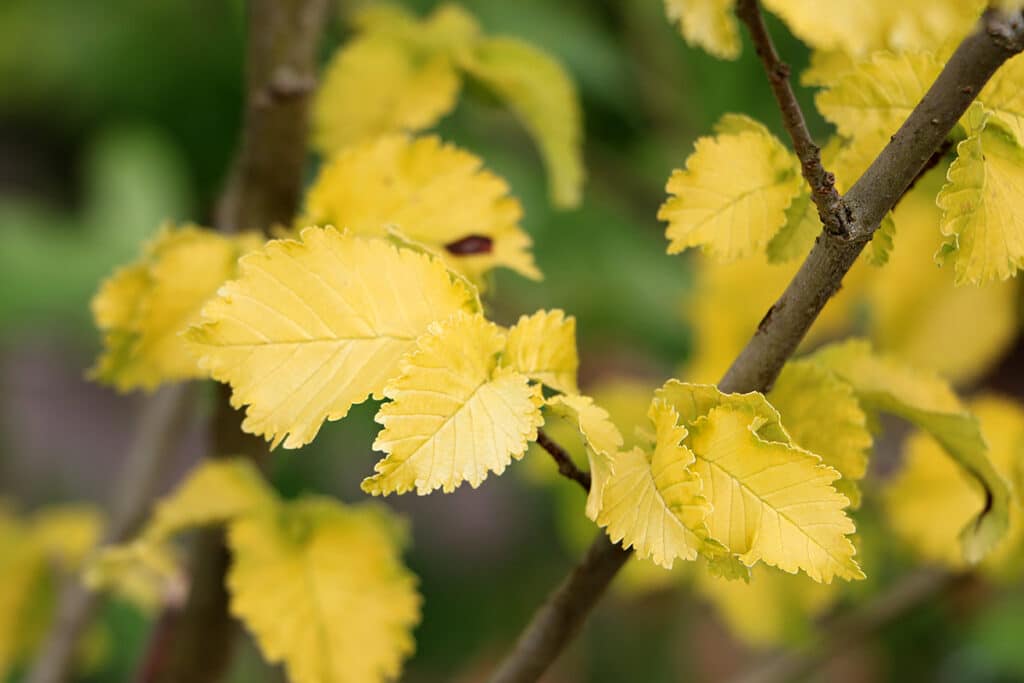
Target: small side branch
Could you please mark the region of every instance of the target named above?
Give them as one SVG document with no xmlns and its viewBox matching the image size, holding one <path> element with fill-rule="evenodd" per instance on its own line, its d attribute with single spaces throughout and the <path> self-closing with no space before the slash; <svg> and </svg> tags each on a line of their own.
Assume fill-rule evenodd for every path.
<svg viewBox="0 0 1024 683">
<path fill-rule="evenodd" d="M 563 476 L 578 483 L 585 491 L 589 491 L 591 483 L 591 478 L 589 473 L 581 470 L 576 466 L 571 457 L 560 445 L 555 442 L 542 430 L 538 430 L 536 442 L 551 455 L 558 467 L 558 472 Z"/>
<path fill-rule="evenodd" d="M 822 224 L 829 233 L 840 235 L 846 232 L 845 215 L 841 208 L 841 197 L 836 189 L 834 175 L 823 167 L 819 148 L 809 132 L 803 112 L 795 96 L 790 79 L 790 67 L 780 59 L 757 0 L 738 0 L 735 11 L 738 18 L 747 26 L 756 51 L 763 65 L 770 85 L 782 115 L 783 122 L 801 164 L 802 173 L 811 190 L 811 197 L 818 211 Z"/>
</svg>

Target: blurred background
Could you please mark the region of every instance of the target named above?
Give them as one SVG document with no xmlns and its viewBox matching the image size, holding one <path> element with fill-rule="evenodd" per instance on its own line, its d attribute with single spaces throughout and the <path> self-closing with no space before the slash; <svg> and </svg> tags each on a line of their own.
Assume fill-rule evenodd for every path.
<svg viewBox="0 0 1024 683">
<path fill-rule="evenodd" d="M 208 221 L 237 141 L 241 110 L 245 4 L 240 0 L 3 0 L 0 17 L 0 497 L 21 516 L 56 502 L 106 503 L 134 434 L 143 394 L 121 395 L 83 379 L 101 344 L 87 305 L 103 276 L 136 256 L 139 244 L 166 219 Z M 519 35 L 562 59 L 578 85 L 585 110 L 587 184 L 583 206 L 567 213 L 549 206 L 542 166 L 532 141 L 504 109 L 470 91 L 438 128 L 442 136 L 480 154 L 522 201 L 543 282 L 535 283 L 501 271 L 489 295 L 493 318 L 506 323 L 538 308 L 561 307 L 578 318 L 582 384 L 618 415 L 642 414 L 651 389 L 681 370 L 692 355 L 698 322 L 687 310 L 697 277 L 693 258 L 666 256 L 663 227 L 655 218 L 670 171 L 682 166 L 694 143 L 726 111 L 746 112 L 782 135 L 774 102 L 750 45 L 737 63 L 722 62 L 687 46 L 666 20 L 660 0 L 462 0 L 488 32 Z M 443 496 L 390 498 L 387 502 L 410 519 L 414 541 L 407 561 L 421 581 L 425 610 L 403 681 L 482 681 L 546 593 L 559 581 L 597 529 L 582 517 L 583 495 L 556 479 L 547 459 L 531 453 L 505 476 Z M 856 513 L 869 580 L 830 598 L 828 608 L 812 615 L 803 591 L 774 593 L 770 606 L 739 597 L 738 611 L 763 609 L 745 635 L 724 604 L 695 589 L 686 573 L 630 568 L 547 679 L 552 682 L 725 681 L 783 650 L 808 642 L 816 630 L 906 575 L 918 564 L 889 535 L 868 490 L 865 507 Z M 865 639 L 853 639 L 817 670 L 815 680 L 1024 681 L 1024 594 L 1019 581 L 993 584 L 968 577 Z M 360 482 L 378 458 L 371 450 L 375 405 L 366 404 L 343 422 L 327 424 L 314 444 L 299 451 L 276 451 L 272 466 L 273 483 L 287 496 L 314 490 L 358 502 Z M 129 681 L 148 640 L 151 618 L 125 603 L 106 603 L 94 655 L 80 669 L 81 681 Z M 971 388 L 994 387 L 1016 396 L 1022 387 L 1015 327 L 1004 334 L 985 371 L 970 373 Z M 200 408 L 181 434 L 177 456 L 163 488 L 171 486 L 202 452 L 208 415 Z M 247 645 L 235 665 L 235 681 L 280 680 Z M 769 25 L 797 74 L 808 63 L 809 51 L 774 20 Z M 324 61 L 346 36 L 344 2 L 324 44 Z M 823 140 L 830 132 L 811 107 L 813 92 L 799 89 L 814 135 Z M 898 426 L 881 442 L 880 472 L 897 445 Z M 435 3 L 418 0 L 404 4 L 423 14 Z"/>
</svg>

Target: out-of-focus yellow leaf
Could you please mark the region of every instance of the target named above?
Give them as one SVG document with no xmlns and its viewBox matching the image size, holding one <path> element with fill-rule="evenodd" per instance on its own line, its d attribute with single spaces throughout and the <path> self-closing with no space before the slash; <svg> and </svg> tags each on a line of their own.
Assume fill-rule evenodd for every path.
<svg viewBox="0 0 1024 683">
<path fill-rule="evenodd" d="M 242 428 L 293 449 L 311 441 L 324 421 L 344 418 L 351 406 L 373 395 L 380 396 L 387 381 L 399 373 L 399 360 L 433 321 L 445 319 L 457 311 L 471 309 L 475 297 L 463 283 L 453 279 L 442 262 L 408 249 L 399 249 L 381 240 L 361 238 L 329 228 L 309 228 L 301 232 L 301 241 L 277 240 L 241 259 L 241 277 L 221 288 L 219 296 L 204 307 L 202 323 L 188 330 L 187 337 L 213 378 L 233 385 L 232 405 L 249 407 Z"/>
<path fill-rule="evenodd" d="M 570 208 L 578 206 L 581 200 L 584 175 L 582 152 L 582 113 L 574 84 L 561 64 L 545 52 L 524 41 L 509 37 L 494 37 L 481 40 L 461 54 L 461 65 L 468 75 L 478 80 L 498 95 L 521 120 L 538 145 L 548 173 L 551 199 L 556 206 Z"/>
<path fill-rule="evenodd" d="M 386 237 L 390 226 L 396 227 L 403 235 L 430 248 L 435 253 L 441 255 L 449 266 L 477 281 L 493 267 L 507 267 L 535 280 L 541 277 L 532 259 L 530 237 L 518 226 L 523 213 L 519 201 L 510 195 L 506 180 L 483 168 L 482 159 L 432 136 L 412 139 L 402 135 L 389 135 L 351 147 L 334 156 L 322 168 L 307 195 L 303 225 L 333 225 L 359 235 Z"/>
<path fill-rule="evenodd" d="M 1018 324 L 1016 282 L 995 282 L 969 287 L 956 287 L 948 269 L 936 268 L 931 257 L 943 240 L 937 228 L 941 216 L 934 199 L 944 180 L 944 169 L 938 167 L 920 180 L 895 209 L 894 217 L 899 229 L 894 244 L 893 256 L 885 268 L 873 272 L 864 286 L 870 336 L 879 349 L 935 371 L 957 383 L 970 381 L 989 369 L 1013 341 Z"/>
<path fill-rule="evenodd" d="M 231 594 L 231 611 L 250 629 L 267 661 L 284 664 L 294 683 L 371 683 L 396 679 L 406 658 L 414 648 L 411 630 L 420 619 L 420 598 L 415 589 L 416 580 L 401 563 L 399 546 L 380 511 L 373 507 L 344 507 L 326 499 L 313 498 L 284 504 L 275 514 L 250 515 L 231 524 L 227 538 L 234 558 L 226 580 Z"/>
<path fill-rule="evenodd" d="M 807 581 L 804 577 L 792 575 L 765 565 L 759 565 L 752 568 L 750 582 L 725 580 L 703 571 L 697 571 L 694 585 L 698 593 L 711 603 L 719 617 L 738 638 L 753 647 L 765 648 L 800 644 L 808 640 L 815 630 L 813 620 L 832 604 L 839 591 L 839 583 L 825 584 Z"/>
<path fill-rule="evenodd" d="M 988 458 L 988 450 L 977 420 L 963 405 L 946 382 L 935 375 L 913 369 L 888 357 L 874 354 L 868 343 L 859 339 L 827 347 L 814 354 L 813 359 L 851 385 L 867 411 L 891 413 L 905 419 L 931 434 L 966 474 L 985 492 L 991 502 L 961 532 L 960 539 L 965 558 L 970 563 L 978 563 L 1006 534 L 1011 497 L 1006 482 L 997 472 Z"/>
<path fill-rule="evenodd" d="M 313 103 L 313 142 L 321 152 L 329 155 L 345 147 L 378 135 L 405 131 L 414 132 L 429 128 L 454 108 L 461 86 L 461 78 L 454 62 L 454 54 L 478 38 L 479 28 L 472 16 L 456 5 L 443 4 L 421 21 L 398 5 L 375 4 L 356 12 L 352 21 L 359 34 L 341 47 L 330 60 Z"/>
<path fill-rule="evenodd" d="M 716 136 L 697 139 L 694 151 L 687 160 L 685 170 L 674 170 L 665 188 L 671 196 L 660 208 L 658 218 L 669 223 L 666 232 L 670 254 L 678 253 L 689 247 L 698 246 L 718 261 L 731 261 L 751 255 L 763 249 L 787 222 L 787 209 L 799 193 L 803 182 L 797 159 L 782 143 L 759 124 L 748 119 L 745 126 L 737 127 L 745 117 L 730 114 L 723 121 Z"/>
<path fill-rule="evenodd" d="M 506 337 L 497 326 L 478 315 L 457 315 L 445 322 L 431 324 L 429 331 L 416 342 L 415 350 L 402 361 L 400 374 L 383 390 L 388 399 L 375 418 L 383 427 L 373 446 L 387 456 L 375 465 L 376 474 L 363 481 L 362 489 L 377 496 L 414 490 L 421 496 L 439 488 L 448 493 L 465 481 L 475 488 L 492 472 L 500 475 L 512 460 L 521 458 L 543 422 L 540 407 L 543 401 L 539 385 L 531 385 L 526 376 L 499 364 L 499 355 L 505 347 Z"/>
<path fill-rule="evenodd" d="M 83 573 L 83 580 L 90 590 L 112 592 L 146 612 L 153 613 L 169 604 L 180 602 L 187 593 L 186 578 L 180 560 L 170 545 L 161 543 L 134 542 L 123 545 L 105 547 L 88 562 Z"/>
<path fill-rule="evenodd" d="M 587 396 L 575 395 L 560 395 L 553 398 L 549 404 L 555 412 L 563 415 L 573 422 L 581 435 L 585 444 L 591 478 L 591 484 L 587 498 L 586 513 L 589 518 L 596 521 L 602 505 L 604 491 L 607 483 L 614 473 L 614 461 L 623 447 L 623 438 L 618 429 L 610 420 L 608 412 L 594 403 L 593 399 Z"/>
<path fill-rule="evenodd" d="M 860 0 L 856 2 L 832 2 L 824 4 L 815 0 L 765 0 L 765 6 L 784 20 L 792 32 L 807 44 L 819 49 L 842 51 L 854 56 L 863 56 L 875 51 L 886 49 L 904 51 L 931 49 L 948 41 L 955 42 L 974 28 L 975 21 L 986 4 L 983 0 L 906 0 L 896 3 L 885 0 Z"/>
<path fill-rule="evenodd" d="M 888 484 L 885 491 L 886 517 L 900 538 L 924 559 L 958 569 L 968 566 L 957 542 L 961 530 L 981 514 L 986 504 L 984 491 L 946 456 L 941 445 L 925 431 L 919 431 L 909 437 L 904 447 L 902 468 Z M 995 575 L 1007 575 L 1009 570 L 1019 570 L 1024 559 L 1024 503 L 1021 498 L 1020 474 L 1024 465 L 1024 409 L 1008 399 L 992 396 L 984 396 L 971 403 L 971 409 L 980 422 L 994 467 L 1009 483 L 1013 496 L 1010 508 L 1010 522 L 1008 534 L 981 563 L 981 569 Z"/>
<path fill-rule="evenodd" d="M 576 322 L 574 317 L 565 315 L 563 311 L 557 309 L 552 311 L 539 311 L 530 316 L 521 316 L 518 322 L 509 331 L 503 362 L 517 371 L 558 391 L 568 394 L 578 394 L 577 373 L 579 362 L 576 347 Z"/>
<path fill-rule="evenodd" d="M 756 433 L 762 422 L 740 408 L 724 405 L 713 409 L 693 424 L 688 442 L 696 458 L 693 468 L 700 478 L 711 509 L 707 522 L 711 536 L 737 555 L 749 567 L 759 560 L 791 573 L 801 570 L 814 580 L 827 583 L 836 577 L 851 580 L 865 578 L 854 558 L 855 550 L 848 536 L 856 529 L 844 510 L 850 502 L 831 485 L 840 476 L 835 470 L 822 464 L 820 457 L 789 444 L 765 440 Z"/>
<path fill-rule="evenodd" d="M 698 46 L 719 59 L 736 59 L 742 50 L 738 24 L 734 14 L 735 0 L 665 0 L 666 13 L 670 22 L 674 24 L 678 23 L 682 34 L 688 44 Z"/>
<path fill-rule="evenodd" d="M 1024 264 L 1024 214 L 1021 209 L 1024 192 L 1024 149 L 1018 143 L 1014 133 L 1003 124 L 1001 119 L 991 117 L 982 104 L 975 102 L 966 116 L 969 137 L 957 145 L 957 158 L 948 169 L 947 180 L 936 200 L 942 212 L 941 233 L 951 239 L 942 252 L 954 260 L 955 283 L 980 283 L 1012 277 Z"/>
<path fill-rule="evenodd" d="M 866 473 L 872 438 L 867 426 L 867 419 L 852 388 L 846 383 L 812 362 L 795 361 L 786 364 L 767 398 L 780 413 L 783 425 L 796 445 L 820 456 L 824 463 L 839 472 L 842 477 L 834 482 L 834 487 L 849 498 L 853 508 L 860 507 L 861 492 L 857 483 Z"/>
<path fill-rule="evenodd" d="M 251 234 L 228 237 L 191 224 L 178 227 L 168 225 L 145 247 L 141 260 L 115 272 L 100 288 L 91 304 L 96 324 L 104 334 L 104 351 L 90 372 L 91 377 L 125 391 L 140 388 L 152 390 L 162 383 L 203 377 L 203 372 L 180 338 L 180 333 L 197 319 L 202 306 L 224 282 L 235 274 L 238 257 L 259 246 L 261 239 Z"/>
<path fill-rule="evenodd" d="M 30 533 L 35 541 L 51 561 L 55 561 L 66 571 L 77 570 L 99 541 L 104 522 L 103 514 L 94 506 L 86 504 L 66 504 L 45 507 L 32 518 Z"/>
</svg>

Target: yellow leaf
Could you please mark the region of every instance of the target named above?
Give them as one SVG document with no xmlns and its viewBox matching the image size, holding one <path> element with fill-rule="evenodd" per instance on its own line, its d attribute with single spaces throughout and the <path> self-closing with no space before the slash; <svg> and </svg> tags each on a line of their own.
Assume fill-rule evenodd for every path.
<svg viewBox="0 0 1024 683">
<path fill-rule="evenodd" d="M 405 131 L 413 132 L 429 128 L 455 107 L 462 82 L 449 56 L 443 53 L 425 56 L 419 54 L 406 43 L 387 35 L 369 35 L 352 40 L 338 51 L 327 66 L 313 104 L 313 139 L 316 147 L 322 154 L 329 154 L 377 135 Z"/>
<path fill-rule="evenodd" d="M 793 33 L 809 45 L 819 49 L 842 51 L 854 56 L 861 56 L 883 49 L 906 51 L 930 48 L 948 41 L 955 41 L 973 29 L 976 19 L 986 4 L 983 0 L 905 0 L 897 3 L 886 0 L 859 0 L 855 2 L 835 2 L 824 5 L 816 0 L 765 0 L 765 6 L 784 20 Z"/>
<path fill-rule="evenodd" d="M 790 438 L 783 426 L 779 413 L 762 394 L 755 392 L 740 394 L 725 394 L 712 385 L 684 383 L 672 378 L 656 391 L 656 397 L 671 404 L 679 414 L 681 422 L 688 427 L 693 425 L 701 418 L 707 417 L 713 409 L 723 406 L 748 413 L 752 420 L 758 423 L 757 431 L 759 436 L 767 440 L 789 444 Z"/>
<path fill-rule="evenodd" d="M 988 83 L 979 95 L 979 100 L 989 112 L 1014 134 L 1018 144 L 1024 145 L 1024 92 L 1020 86 L 1024 78 L 1024 55 L 1017 55 L 1003 64 Z"/>
<path fill-rule="evenodd" d="M 749 566 L 760 560 L 790 573 L 802 570 L 814 580 L 827 583 L 834 578 L 859 579 L 865 577 L 854 559 L 855 549 L 847 535 L 853 533 L 854 525 L 844 511 L 850 501 L 834 489 L 832 483 L 840 476 L 835 470 L 822 464 L 818 456 L 788 444 L 765 440 L 756 433 L 762 422 L 743 410 L 724 405 L 712 410 L 693 425 L 689 442 L 696 458 L 694 469 L 704 484 L 705 493 L 712 507 L 708 520 L 710 534 Z"/>
<path fill-rule="evenodd" d="M 714 552 L 709 541 L 705 519 L 709 513 L 709 503 L 701 496 L 701 481 L 690 468 L 694 461 L 693 453 L 682 443 L 688 434 L 686 428 L 678 424 L 679 415 L 669 403 L 656 399 L 650 406 L 649 417 L 656 430 L 656 440 L 653 451 L 649 453 L 638 447 L 618 453 L 613 460 L 614 472 L 605 487 L 597 523 L 605 528 L 612 541 L 634 549 L 638 557 L 647 558 L 656 564 L 671 570 L 675 559 L 694 560 L 701 551 Z"/>
<path fill-rule="evenodd" d="M 45 555 L 66 571 L 78 569 L 100 539 L 104 522 L 103 515 L 95 506 L 84 504 L 49 505 L 32 518 L 30 533 L 35 541 L 42 549 Z"/>
<path fill-rule="evenodd" d="M 861 494 L 857 483 L 866 473 L 872 438 L 867 426 L 867 419 L 851 386 L 815 363 L 806 361 L 794 361 L 786 364 L 767 398 L 781 415 L 783 425 L 796 445 L 821 457 L 824 463 L 839 472 L 842 477 L 834 482 L 835 488 L 850 499 L 852 508 L 860 507 Z"/>
<path fill-rule="evenodd" d="M 995 282 L 969 287 L 955 287 L 948 270 L 935 267 L 931 257 L 943 239 L 937 229 L 941 216 L 934 199 L 944 180 L 944 169 L 937 168 L 920 180 L 898 205 L 893 215 L 899 229 L 895 241 L 894 254 L 885 268 L 874 273 L 866 283 L 865 295 L 871 337 L 880 349 L 934 371 L 958 384 L 971 382 L 992 367 L 1014 340 L 1017 327 L 1016 281 Z"/>
<path fill-rule="evenodd" d="M 579 363 L 576 347 L 576 322 L 574 317 L 565 315 L 563 311 L 557 309 L 552 311 L 539 311 L 531 316 L 523 315 L 509 331 L 503 362 L 517 371 L 558 391 L 568 394 L 579 394 L 576 377 Z"/>
<path fill-rule="evenodd" d="M 1024 218 L 1019 210 L 1020 197 L 1024 195 L 1024 149 L 1018 143 L 1013 133 L 997 118 L 991 118 L 980 103 L 974 103 L 966 116 L 969 137 L 958 144 L 956 159 L 948 169 L 947 180 L 936 200 L 943 213 L 940 226 L 943 235 L 949 237 L 955 263 L 955 280 L 957 284 L 1004 280 L 1015 275 L 1024 263 Z"/>
<path fill-rule="evenodd" d="M 6 678 L 15 666 L 29 654 L 31 643 L 25 632 L 25 622 L 33 607 L 33 598 L 37 592 L 38 583 L 46 571 L 46 558 L 31 540 L 23 522 L 0 503 L 0 548 L 5 549 L 0 555 L 0 677 Z"/>
<path fill-rule="evenodd" d="M 268 662 L 285 664 L 289 679 L 297 683 L 369 683 L 397 679 L 403 661 L 415 647 L 410 631 L 420 619 L 420 598 L 415 589 L 416 580 L 401 563 L 399 546 L 382 513 L 373 507 L 344 507 L 332 501 L 316 498 L 285 504 L 276 513 L 246 517 L 230 525 L 228 540 L 234 559 L 226 580 L 231 593 L 231 610 L 252 633 Z"/>
<path fill-rule="evenodd" d="M 334 225 L 358 235 L 385 237 L 393 225 L 407 238 L 425 245 L 442 256 L 452 268 L 476 280 L 493 267 L 508 267 L 529 278 L 541 278 L 532 258 L 530 237 L 518 226 L 523 210 L 503 179 L 483 168 L 480 158 L 432 136 L 412 139 L 402 135 L 389 135 L 348 148 L 333 157 L 322 168 L 307 195 L 303 225 Z"/>
<path fill-rule="evenodd" d="M 686 169 L 674 171 L 665 188 L 671 196 L 660 208 L 658 218 L 669 223 L 666 232 L 670 254 L 678 253 L 689 247 L 700 246 L 718 261 L 729 261 L 744 257 L 763 249 L 787 221 L 786 212 L 793 199 L 799 195 L 802 184 L 798 162 L 780 141 L 762 128 L 735 129 L 736 117 L 731 117 L 717 137 L 704 137 L 697 140 L 694 153 L 687 159 Z"/>
<path fill-rule="evenodd" d="M 479 28 L 468 13 L 455 5 L 443 5 L 421 21 L 397 5 L 375 4 L 356 12 L 353 21 L 359 34 L 336 52 L 327 66 L 313 104 L 313 143 L 322 153 L 330 154 L 350 145 L 386 133 L 421 131 L 434 126 L 438 120 L 454 108 L 461 88 L 461 79 L 453 60 L 453 53 L 477 39 Z"/>
<path fill-rule="evenodd" d="M 988 449 L 977 419 L 964 407 L 946 382 L 934 375 L 912 369 L 888 357 L 874 354 L 866 342 L 855 340 L 829 346 L 816 353 L 812 358 L 851 385 L 867 411 L 891 413 L 905 419 L 931 434 L 957 463 L 990 497 L 991 505 L 982 510 L 961 532 L 960 538 L 965 558 L 972 564 L 984 557 L 1006 532 L 1010 505 L 1010 493 L 1006 483 L 994 468 L 987 455 Z"/>
<path fill-rule="evenodd" d="M 170 545 L 166 544 L 143 542 L 134 542 L 126 544 L 104 547 L 87 563 L 83 575 L 83 581 L 92 591 L 102 591 L 114 593 L 147 613 L 153 613 L 166 605 L 181 601 L 187 593 L 187 581 L 181 562 Z"/>
<path fill-rule="evenodd" d="M 683 36 L 688 44 L 699 46 L 714 56 L 723 59 L 736 59 L 742 51 L 738 25 L 734 13 L 735 0 L 665 0 L 666 13 L 671 24 L 678 23 Z"/>
<path fill-rule="evenodd" d="M 223 282 L 233 276 L 239 256 L 259 245 L 260 239 L 254 235 L 226 236 L 192 225 L 177 227 L 167 225 L 145 248 L 143 256 L 137 263 L 119 270 L 103 284 L 91 303 L 97 326 L 104 332 L 104 352 L 90 372 L 90 376 L 124 391 L 140 388 L 152 390 L 162 383 L 203 377 L 202 372 L 180 338 L 180 333 L 198 318 L 199 310 Z"/>
<path fill-rule="evenodd" d="M 614 460 L 622 449 L 623 438 L 618 429 L 611 421 L 608 412 L 594 403 L 593 399 L 587 396 L 575 395 L 561 395 L 553 397 L 549 404 L 555 412 L 564 416 L 574 422 L 585 443 L 591 478 L 591 485 L 587 498 L 586 513 L 589 518 L 596 521 L 601 508 L 604 491 L 608 481 L 614 474 Z"/>
<path fill-rule="evenodd" d="M 498 363 L 506 339 L 500 328 L 478 315 L 461 315 L 431 325 L 428 332 L 417 341 L 415 350 L 401 362 L 401 374 L 386 386 L 384 394 L 390 401 L 383 405 L 375 418 L 383 427 L 374 444 L 374 449 L 387 454 L 375 467 L 376 474 L 363 481 L 362 489 L 377 496 L 414 490 L 421 496 L 439 488 L 448 493 L 467 480 L 475 489 L 491 471 L 500 475 L 512 460 L 521 458 L 543 421 L 540 411 L 542 399 L 539 385 L 530 385 L 527 377 Z"/>
<path fill-rule="evenodd" d="M 151 519 L 141 535 L 144 542 L 158 544 L 184 530 L 200 526 L 223 523 L 273 504 L 275 495 L 261 475 L 249 461 L 240 457 L 204 461 L 193 469 L 171 494 L 165 497 L 158 503 Z"/>
<path fill-rule="evenodd" d="M 840 134 L 845 137 L 855 139 L 880 133 L 887 137 L 894 134 L 920 100 L 941 69 L 941 64 L 933 54 L 925 52 L 906 52 L 898 54 L 878 53 L 859 63 L 830 88 L 819 93 L 816 97 L 817 107 L 824 117 L 836 125 Z"/>
<path fill-rule="evenodd" d="M 582 112 L 573 82 L 561 64 L 545 52 L 523 41 L 508 37 L 483 38 L 470 49 L 460 53 L 462 68 L 505 101 L 520 119 L 535 140 L 547 169 L 551 199 L 556 206 L 566 208 L 579 206 L 584 178 L 582 154 Z"/>
<path fill-rule="evenodd" d="M 944 454 L 941 445 L 926 432 L 920 431 L 910 436 L 904 445 L 902 466 L 894 478 L 888 482 L 885 492 L 886 517 L 899 537 L 924 559 L 958 569 L 968 566 L 957 542 L 958 533 L 982 513 L 986 504 L 984 491 Z M 993 396 L 984 396 L 971 403 L 972 411 L 980 421 L 994 467 L 1012 486 L 1014 497 L 1010 510 L 1010 526 L 1008 534 L 981 563 L 982 569 L 991 574 L 1002 575 L 1010 569 L 1019 569 L 1024 531 L 1019 473 L 1024 460 L 1024 412 L 1019 405 L 1006 399 Z"/>
<path fill-rule="evenodd" d="M 240 278 L 225 285 L 203 311 L 203 323 L 188 330 L 187 337 L 214 378 L 233 385 L 232 405 L 249 405 L 242 428 L 293 449 L 311 441 L 324 421 L 344 418 L 351 406 L 372 395 L 380 396 L 386 382 L 399 373 L 398 361 L 432 322 L 469 308 L 474 297 L 462 283 L 452 279 L 442 262 L 407 249 L 398 249 L 380 240 L 360 238 L 329 228 L 307 228 L 298 240 L 276 240 L 242 259 Z"/>
</svg>

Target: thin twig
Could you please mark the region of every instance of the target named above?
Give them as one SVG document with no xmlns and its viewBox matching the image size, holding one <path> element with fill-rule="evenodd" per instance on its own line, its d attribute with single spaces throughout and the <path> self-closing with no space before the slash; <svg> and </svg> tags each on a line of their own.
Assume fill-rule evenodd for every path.
<svg viewBox="0 0 1024 683">
<path fill-rule="evenodd" d="M 1011 16 L 989 10 L 981 19 L 977 28 L 961 43 L 927 93 L 883 151 L 841 201 L 847 229 L 844 237 L 824 229 L 808 257 L 781 297 L 767 313 L 756 332 L 718 385 L 725 392 L 767 391 L 827 301 L 836 293 L 845 275 L 878 226 L 949 134 L 954 125 L 999 66 L 1024 48 L 1024 23 L 1019 12 Z M 554 661 L 629 555 L 624 551 L 612 552 L 609 540 L 602 533 L 567 579 L 541 606 L 491 681 L 503 683 L 532 683 Z M 586 582 L 572 577 L 587 577 Z"/>
<path fill-rule="evenodd" d="M 892 623 L 936 596 L 950 592 L 973 581 L 972 575 L 954 575 L 933 571 L 921 571 L 907 576 L 853 611 L 826 622 L 817 637 L 801 649 L 783 652 L 766 661 L 758 662 L 748 671 L 733 679 L 733 683 L 784 683 L 801 679 L 838 654 L 859 644 L 885 626 Z"/>
<path fill-rule="evenodd" d="M 800 161 L 803 175 L 811 189 L 811 198 L 817 208 L 823 227 L 833 234 L 845 234 L 847 230 L 841 205 L 840 196 L 835 186 L 835 177 L 823 167 L 819 148 L 809 132 L 803 112 L 795 96 L 790 80 L 790 66 L 781 60 L 765 24 L 764 18 L 757 0 L 738 0 L 734 13 L 747 26 L 756 51 L 762 63 L 796 154 Z"/>
<path fill-rule="evenodd" d="M 125 458 L 125 464 L 113 490 L 114 499 L 102 541 L 103 545 L 124 542 L 134 534 L 141 525 L 156 494 L 158 485 L 175 451 L 180 436 L 192 415 L 194 392 L 188 385 L 171 385 L 163 388 L 147 400 L 140 416 L 135 439 Z M 100 596 L 85 587 L 78 576 L 67 577 L 60 594 L 52 627 L 38 650 L 38 654 L 26 679 L 26 683 L 61 683 L 69 678 L 71 666 L 82 635 L 100 603 Z"/>
<path fill-rule="evenodd" d="M 536 443 L 551 455 L 558 467 L 558 472 L 563 476 L 578 483 L 585 491 L 589 491 L 591 483 L 591 477 L 589 473 L 581 470 L 576 466 L 571 457 L 562 447 L 550 438 L 544 431 L 539 429 L 537 434 Z"/>
</svg>

